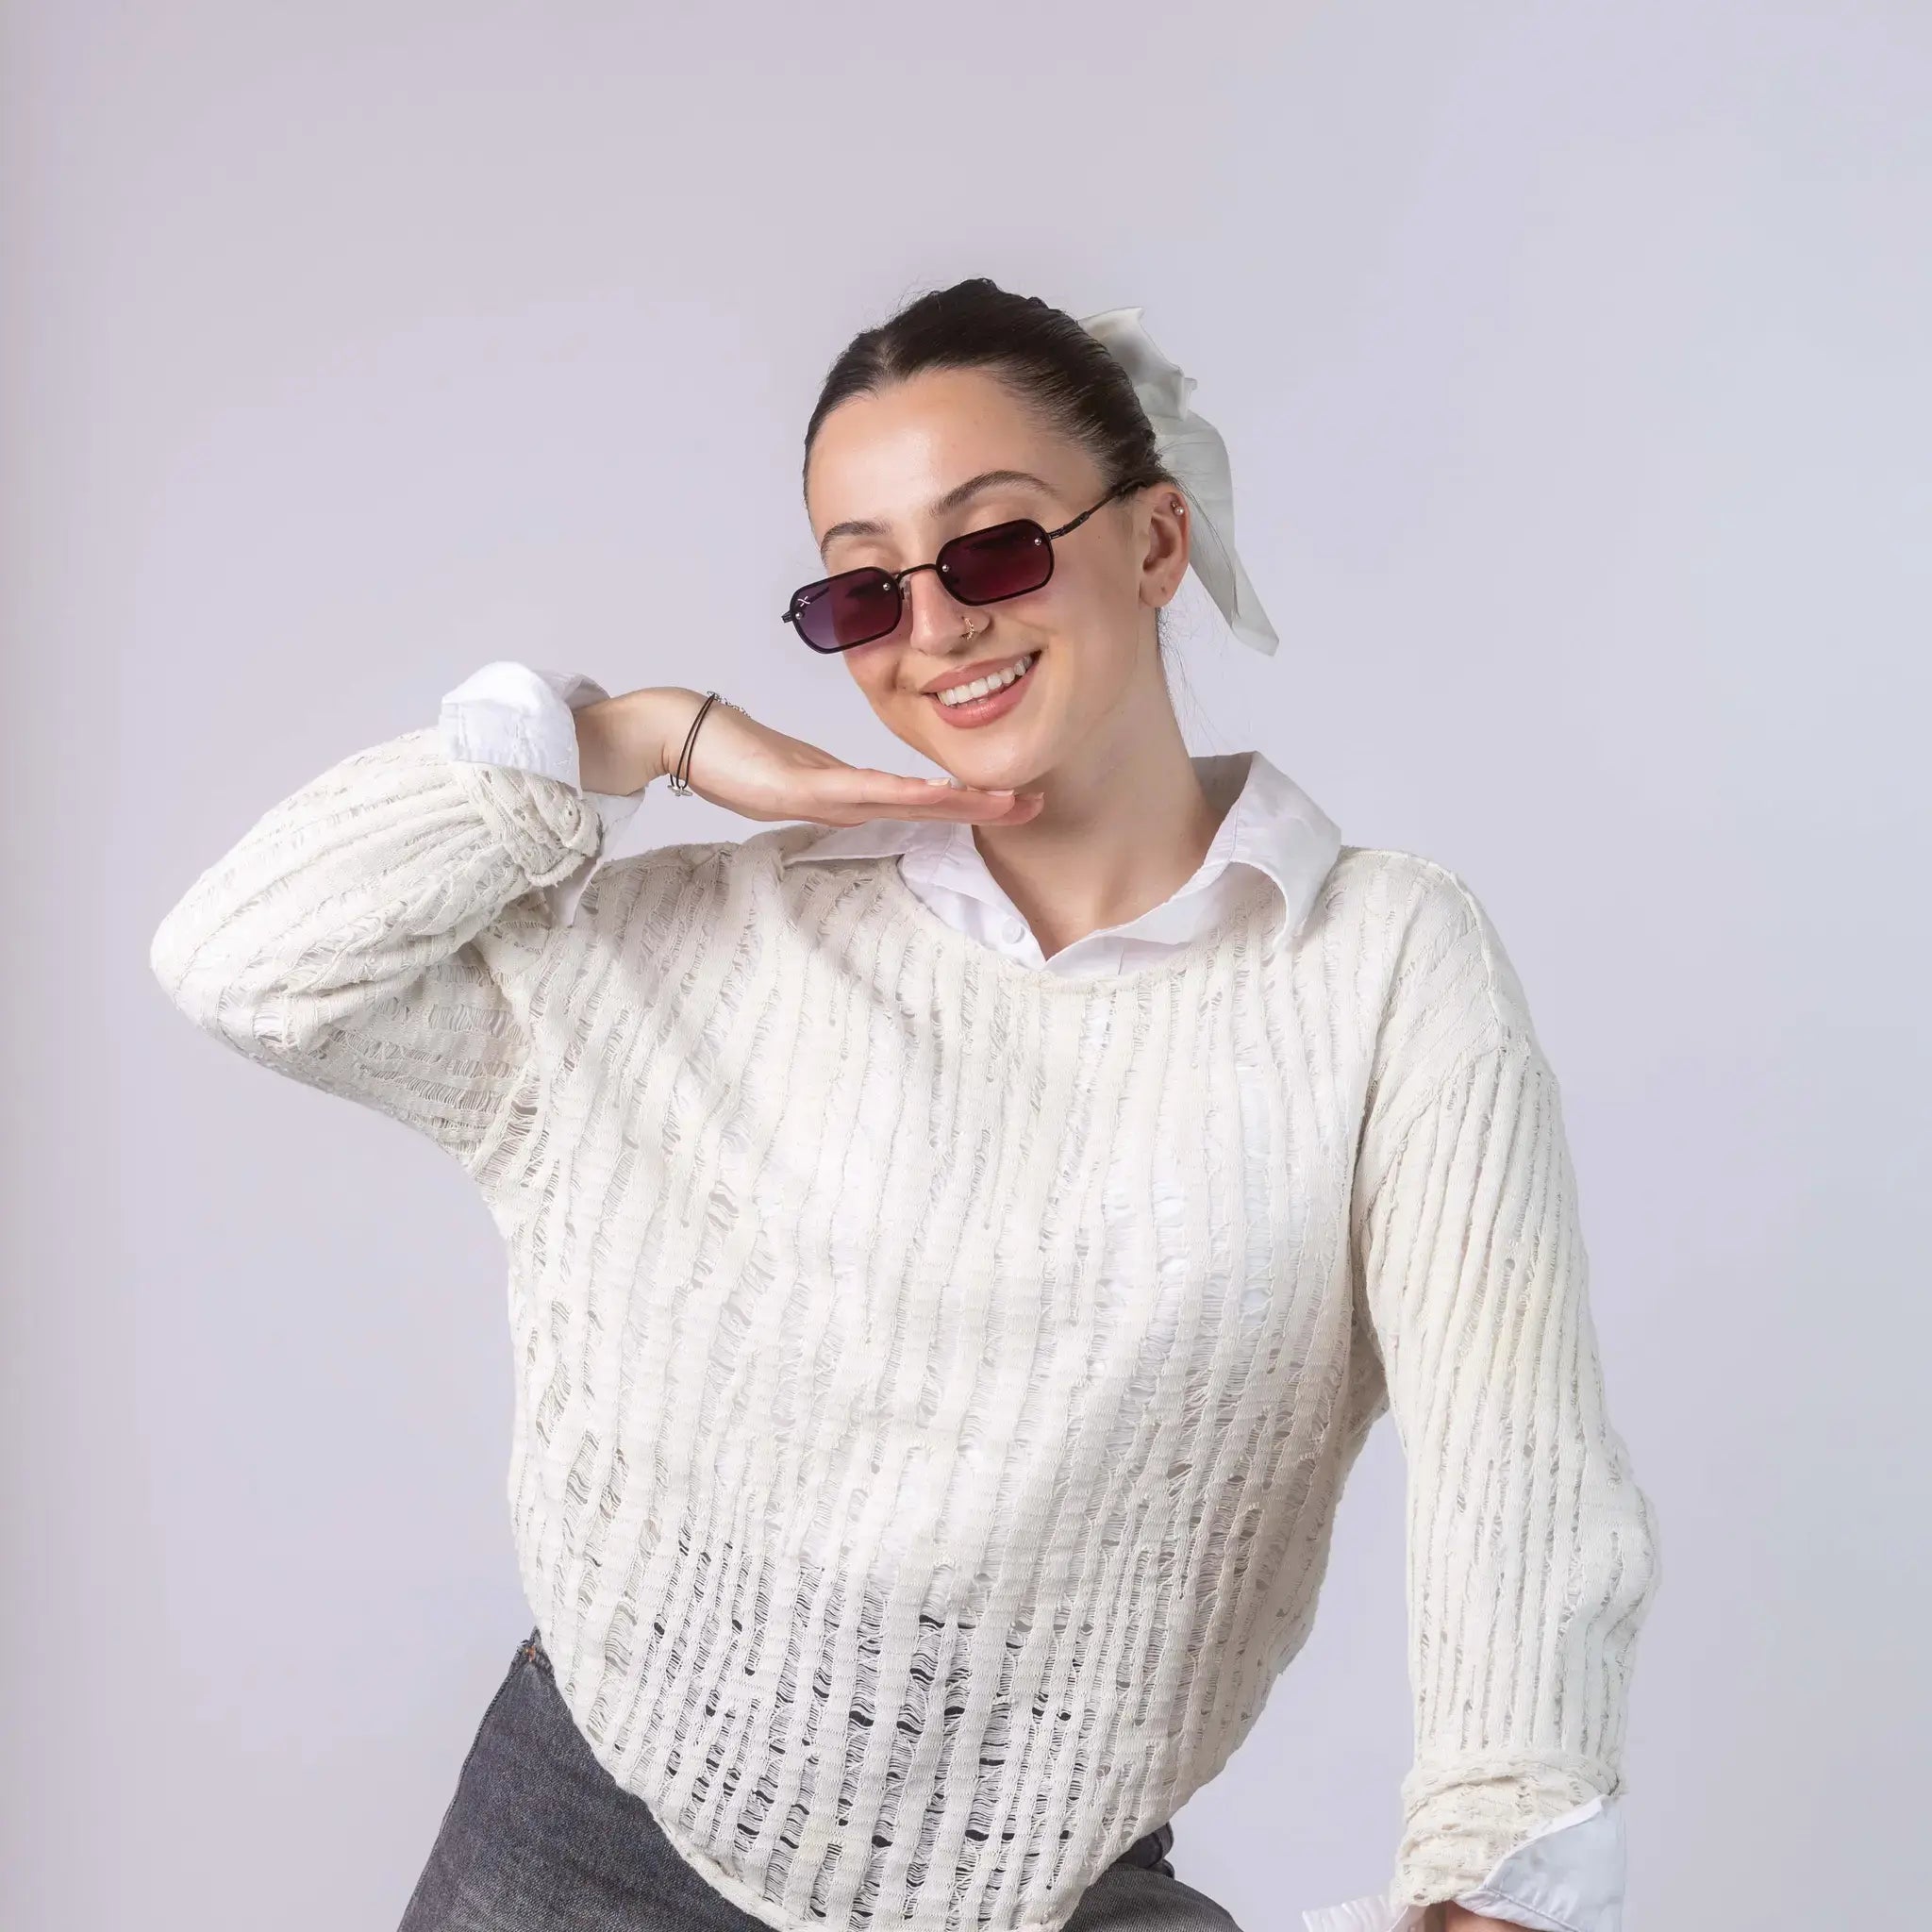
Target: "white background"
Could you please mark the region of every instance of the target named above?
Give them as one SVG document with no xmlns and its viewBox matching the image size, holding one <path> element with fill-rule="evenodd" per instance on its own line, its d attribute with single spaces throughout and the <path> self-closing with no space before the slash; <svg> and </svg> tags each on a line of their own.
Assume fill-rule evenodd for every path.
<svg viewBox="0 0 1932 1932">
<path fill-rule="evenodd" d="M 1416 849 L 1461 871 L 1498 920 L 1566 1092 L 1611 1408 L 1660 1517 L 1664 1581 L 1640 1645 L 1629 1745 L 1630 1932 L 1905 1924 L 1924 1909 L 1926 1699 L 1927 616 L 1932 529 L 1932 18 L 1921 5 L 1217 5 L 647 8 L 46 0 L 8 8 L 0 136 L 5 251 L 0 617 L 7 652 L 6 1554 L 4 1922 L 18 1932 L 341 1932 L 400 1916 L 484 1706 L 526 1628 L 503 1495 L 511 1399 L 497 1235 L 459 1171 L 395 1125 L 225 1057 L 166 1007 L 144 958 L 161 913 L 267 808 L 347 752 L 433 719 L 441 693 L 491 656 L 706 689 L 856 760 L 921 769 L 775 615 L 816 563 L 798 495 L 803 423 L 839 347 L 919 290 L 979 273 L 1078 313 L 1136 302 L 1232 449 L 1243 558 L 1284 643 L 1271 661 L 1236 644 L 1191 582 L 1178 695 L 1194 749 L 1265 748 L 1361 842 Z M 1225 1774 L 1177 1818 L 1176 1869 L 1259 1932 L 1387 1881 L 1407 1754 L 1397 1445 L 1385 1421 L 1351 1485 L 1315 1635 Z M 656 793 L 665 840 L 743 835 L 745 821 Z"/>
</svg>

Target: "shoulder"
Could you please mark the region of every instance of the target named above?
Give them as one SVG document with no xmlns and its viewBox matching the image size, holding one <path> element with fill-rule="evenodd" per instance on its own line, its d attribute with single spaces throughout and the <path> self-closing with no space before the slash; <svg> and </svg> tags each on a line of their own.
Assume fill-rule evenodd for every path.
<svg viewBox="0 0 1932 1932">
<path fill-rule="evenodd" d="M 1463 1054 L 1515 1038 L 1534 1046 L 1535 1035 L 1525 991 L 1486 902 L 1465 874 L 1427 856 L 1403 849 L 1343 844 L 1324 883 L 1318 908 L 1322 923 L 1355 955 L 1362 992 L 1375 1001 L 1390 1045 L 1415 1048 L 1421 1033 Z"/>
<path fill-rule="evenodd" d="M 1484 897 L 1463 874 L 1435 859 L 1405 850 L 1344 847 L 1328 885 L 1337 926 L 1357 933 L 1363 956 L 1350 961 L 1371 1035 L 1357 1160 L 1364 1202 L 1374 1199 L 1408 1142 L 1409 1130 L 1441 1104 L 1454 1110 L 1444 1149 L 1477 1147 L 1491 1131 L 1507 1137 L 1515 1131 L 1514 1102 L 1504 1097 L 1535 1087 L 1553 1107 L 1560 1108 L 1560 1088 L 1534 1025 L 1526 993 Z"/>
</svg>

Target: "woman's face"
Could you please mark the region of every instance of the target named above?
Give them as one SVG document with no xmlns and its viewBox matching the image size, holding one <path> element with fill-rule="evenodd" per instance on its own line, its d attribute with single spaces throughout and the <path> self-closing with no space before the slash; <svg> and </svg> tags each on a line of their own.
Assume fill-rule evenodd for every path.
<svg viewBox="0 0 1932 1932">
<path fill-rule="evenodd" d="M 1141 706 L 1168 703 L 1156 652 L 1154 612 L 1173 597 L 1186 570 L 1187 538 L 1172 487 L 1158 486 L 1119 497 L 1055 543 L 1053 576 L 1041 590 L 976 608 L 956 602 L 935 571 L 920 571 L 905 582 L 906 612 L 893 634 L 838 654 L 887 727 L 963 784 L 985 789 L 1024 788 L 1066 763 L 1070 750 L 1116 742 Z M 922 373 L 879 393 L 851 398 L 824 418 L 809 455 L 807 508 L 827 575 L 867 564 L 892 570 L 932 561 L 948 538 L 1024 516 L 1053 531 L 1102 499 L 1108 486 L 1091 457 L 1076 444 L 1047 431 L 1002 381 L 977 369 Z M 1033 660 L 996 715 L 975 722 L 974 709 L 944 707 L 934 692 Z M 990 472 L 1023 472 L 1038 482 L 1008 478 L 971 488 Z"/>
</svg>

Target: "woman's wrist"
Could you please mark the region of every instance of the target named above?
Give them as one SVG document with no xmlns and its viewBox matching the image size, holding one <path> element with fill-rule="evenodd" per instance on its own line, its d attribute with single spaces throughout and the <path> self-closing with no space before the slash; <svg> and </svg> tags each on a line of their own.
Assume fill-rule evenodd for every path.
<svg viewBox="0 0 1932 1932">
<path fill-rule="evenodd" d="M 583 791 L 617 795 L 633 794 L 672 770 L 704 693 L 679 687 L 654 687 L 636 690 L 578 708 L 575 712 L 579 752 L 579 784 Z"/>
</svg>

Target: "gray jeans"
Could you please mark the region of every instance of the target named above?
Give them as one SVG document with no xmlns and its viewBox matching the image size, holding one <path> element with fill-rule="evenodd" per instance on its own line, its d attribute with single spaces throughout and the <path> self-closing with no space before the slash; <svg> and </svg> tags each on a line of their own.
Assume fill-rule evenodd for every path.
<svg viewBox="0 0 1932 1932">
<path fill-rule="evenodd" d="M 641 1799 L 623 1789 L 597 1761 L 569 1714 L 536 1631 L 523 1641 L 482 1722 L 398 1932 L 771 1932 L 768 1926 L 719 1894 L 675 1852 Z M 1241 1932 L 1227 1910 L 1174 1875 L 1172 1824 L 1166 1823 L 1130 1846 L 1089 1887 L 1066 1923 L 1066 1932 Z"/>
</svg>

